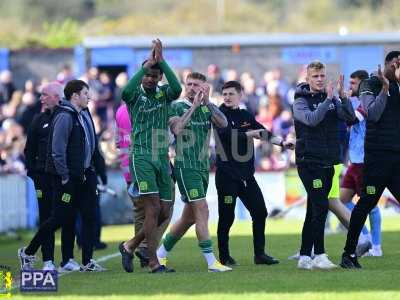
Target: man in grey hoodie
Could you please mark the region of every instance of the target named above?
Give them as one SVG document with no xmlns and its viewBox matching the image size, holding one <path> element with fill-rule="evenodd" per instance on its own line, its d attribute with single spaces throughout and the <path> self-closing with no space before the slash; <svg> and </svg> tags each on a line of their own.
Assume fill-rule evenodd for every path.
<svg viewBox="0 0 400 300">
<path fill-rule="evenodd" d="M 64 88 L 65 98 L 55 110 L 54 117 L 50 130 L 46 164 L 46 171 L 53 175 L 53 185 L 55 196 L 53 212 L 50 218 L 40 226 L 39 230 L 26 248 L 19 248 L 18 253 L 21 264 L 21 269 L 32 269 L 35 259 L 34 255 L 40 247 L 52 233 L 63 225 L 70 223 L 75 224 L 77 212 L 81 214 L 83 226 L 82 257 L 82 264 L 80 271 L 101 271 L 105 270 L 92 259 L 95 228 L 96 189 L 97 181 L 93 165 L 100 155 L 98 148 L 93 121 L 87 107 L 89 99 L 89 86 L 81 80 L 70 80 Z M 73 239 L 74 232 L 70 233 Z"/>
</svg>

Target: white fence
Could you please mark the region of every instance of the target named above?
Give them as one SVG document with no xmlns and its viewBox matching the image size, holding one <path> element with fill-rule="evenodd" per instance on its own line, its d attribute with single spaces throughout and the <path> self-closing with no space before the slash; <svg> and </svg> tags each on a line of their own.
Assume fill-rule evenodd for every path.
<svg viewBox="0 0 400 300">
<path fill-rule="evenodd" d="M 27 205 L 27 186 L 26 177 L 12 174 L 13 175 L 0 175 L 0 233 L 5 232 L 11 230 L 22 228 L 26 228 L 28 224 L 28 220 L 27 216 L 28 212 Z"/>
</svg>

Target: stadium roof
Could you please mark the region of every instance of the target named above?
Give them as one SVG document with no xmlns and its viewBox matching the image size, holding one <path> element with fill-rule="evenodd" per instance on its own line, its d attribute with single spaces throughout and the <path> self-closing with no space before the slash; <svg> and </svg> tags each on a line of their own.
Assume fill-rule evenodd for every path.
<svg viewBox="0 0 400 300">
<path fill-rule="evenodd" d="M 251 46 L 270 46 L 293 45 L 311 45 L 334 44 L 371 44 L 394 43 L 400 42 L 400 32 L 387 32 L 385 33 L 345 34 L 347 35 L 333 34 L 288 34 L 284 33 L 276 34 L 262 34 L 202 35 L 176 36 L 163 36 L 159 37 L 167 47 L 190 47 L 194 48 L 213 47 L 231 47 L 232 45 Z M 136 48 L 147 48 L 149 45 L 149 41 L 158 36 L 116 36 L 88 37 L 83 40 L 83 47 L 91 48 L 124 46 Z"/>
</svg>

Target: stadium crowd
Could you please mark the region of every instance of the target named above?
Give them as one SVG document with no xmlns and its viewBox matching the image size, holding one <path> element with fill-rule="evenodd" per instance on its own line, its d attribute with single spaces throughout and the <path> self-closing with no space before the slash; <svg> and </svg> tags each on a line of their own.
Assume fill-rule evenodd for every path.
<svg viewBox="0 0 400 300">
<path fill-rule="evenodd" d="M 278 135 L 285 137 L 292 135 L 294 131 L 292 114 L 291 110 L 296 82 L 288 83 L 279 69 L 267 70 L 262 78 L 256 78 L 249 72 L 240 73 L 234 69 L 221 70 L 216 64 L 210 64 L 207 68 L 208 80 L 212 87 L 211 101 L 219 106 L 222 102 L 221 89 L 224 82 L 232 80 L 240 81 L 244 89 L 244 96 L 241 102 L 240 106 L 247 109 L 257 120 L 267 128 Z M 61 69 L 56 78 L 43 78 L 38 82 L 27 80 L 22 88 L 15 86 L 12 72 L 8 70 L 2 71 L 0 75 L 0 173 L 12 173 L 25 174 L 23 151 L 25 144 L 27 130 L 35 115 L 41 111 L 40 97 L 42 85 L 55 79 L 63 85 L 74 77 L 71 68 L 66 65 Z M 115 144 L 115 128 L 114 119 L 115 113 L 121 103 L 121 91 L 128 81 L 128 76 L 126 72 L 119 73 L 114 79 L 109 73 L 100 71 L 95 67 L 91 67 L 84 75 L 79 78 L 88 83 L 91 93 L 91 100 L 89 107 L 95 123 L 96 131 L 108 168 L 115 168 L 119 166 L 117 150 Z M 284 169 L 294 164 L 294 158 L 279 148 L 267 143 L 261 143 L 255 140 L 255 162 L 257 171 L 271 171 Z M 210 146 L 210 155 L 211 170 L 215 170 L 215 141 L 212 140 Z M 184 79 L 191 69 L 177 70 L 183 88 Z M 298 82 L 304 80 L 304 70 L 300 70 Z"/>
</svg>

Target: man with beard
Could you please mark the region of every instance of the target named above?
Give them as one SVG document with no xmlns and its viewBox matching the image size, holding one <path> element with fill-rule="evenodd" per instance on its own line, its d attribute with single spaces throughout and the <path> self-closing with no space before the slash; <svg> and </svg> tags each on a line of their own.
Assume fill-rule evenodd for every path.
<svg viewBox="0 0 400 300">
<path fill-rule="evenodd" d="M 354 269 L 362 268 L 358 261 L 355 252 L 357 240 L 367 216 L 376 205 L 383 191 L 386 187 L 390 190 L 398 202 L 400 198 L 400 93 L 399 89 L 400 75 L 400 60 L 399 62 L 400 51 L 390 51 L 385 58 L 385 64 L 383 74 L 380 65 L 378 68 L 377 76 L 371 76 L 371 78 L 362 82 L 359 89 L 360 99 L 363 107 L 366 112 L 366 118 L 367 122 L 366 127 L 364 169 L 363 186 L 360 199 L 356 205 L 352 213 L 346 243 L 340 264 L 342 268 Z"/>
</svg>

